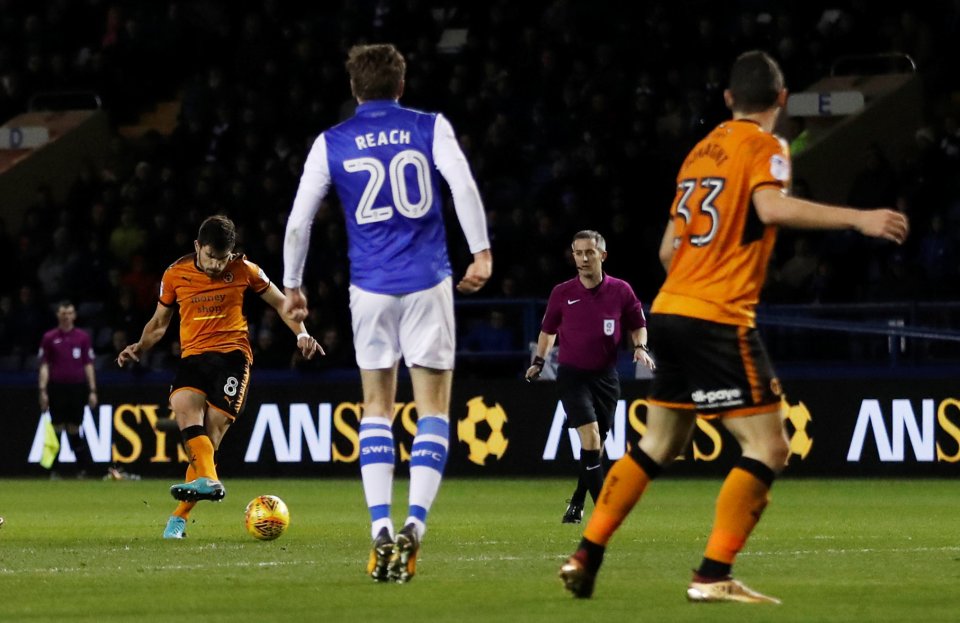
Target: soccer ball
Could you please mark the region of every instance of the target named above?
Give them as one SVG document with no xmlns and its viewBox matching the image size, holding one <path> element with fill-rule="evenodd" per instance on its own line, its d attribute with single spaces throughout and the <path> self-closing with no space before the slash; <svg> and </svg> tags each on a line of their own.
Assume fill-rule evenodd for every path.
<svg viewBox="0 0 960 623">
<path fill-rule="evenodd" d="M 290 521 L 289 512 L 287 506 L 279 497 L 272 495 L 261 495 L 250 501 L 245 510 L 245 526 L 248 533 L 258 540 L 274 540 L 283 534 L 289 525 Z"/>
</svg>

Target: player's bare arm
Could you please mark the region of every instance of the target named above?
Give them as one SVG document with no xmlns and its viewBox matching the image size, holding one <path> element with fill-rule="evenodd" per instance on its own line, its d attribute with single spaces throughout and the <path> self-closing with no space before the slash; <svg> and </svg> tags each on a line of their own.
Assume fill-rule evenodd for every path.
<svg viewBox="0 0 960 623">
<path fill-rule="evenodd" d="M 456 287 L 459 292 L 466 294 L 471 294 L 476 292 L 482 288 L 489 279 L 492 273 L 492 253 L 490 249 L 485 249 L 474 254 L 474 260 L 468 267 L 464 276 Z"/>
<path fill-rule="evenodd" d="M 659 249 L 659 258 L 665 270 L 668 271 L 675 251 L 674 240 L 675 235 L 673 218 L 670 218 L 666 226 Z"/>
<path fill-rule="evenodd" d="M 88 395 L 88 404 L 91 409 L 95 409 L 98 404 L 97 386 L 96 383 L 95 371 L 93 363 L 87 363 L 84 367 L 84 372 L 89 390 Z"/>
<path fill-rule="evenodd" d="M 158 303 L 153 317 L 146 323 L 139 341 L 126 347 L 117 357 L 117 363 L 120 368 L 130 361 L 139 362 L 141 355 L 150 350 L 165 334 L 173 315 L 173 308 Z"/>
<path fill-rule="evenodd" d="M 285 318 L 289 318 L 295 321 L 301 321 L 305 320 L 308 314 L 306 297 L 301 288 L 290 288 L 284 288 L 285 298 L 281 315 Z"/>
<path fill-rule="evenodd" d="M 888 209 L 863 210 L 829 205 L 788 196 L 781 189 L 765 188 L 754 191 L 753 200 L 759 217 L 764 224 L 806 229 L 855 229 L 863 235 L 889 240 L 902 245 L 909 232 L 908 218 L 902 213 Z"/>
<path fill-rule="evenodd" d="M 47 388 L 49 381 L 49 364 L 45 361 L 40 364 L 39 371 L 39 404 L 41 412 L 46 411 L 49 407 L 49 397 L 47 392 Z"/>
<path fill-rule="evenodd" d="M 305 359 L 312 359 L 316 354 L 325 355 L 324 351 L 315 338 L 310 335 L 301 319 L 295 319 L 295 314 L 287 311 L 289 299 L 275 284 L 271 283 L 267 290 L 261 294 L 261 298 L 278 312 L 284 322 L 296 336 L 298 348 Z M 304 297 L 303 302 L 304 317 L 306 314 L 306 302 Z M 293 290 L 301 294 L 299 288 Z"/>
</svg>

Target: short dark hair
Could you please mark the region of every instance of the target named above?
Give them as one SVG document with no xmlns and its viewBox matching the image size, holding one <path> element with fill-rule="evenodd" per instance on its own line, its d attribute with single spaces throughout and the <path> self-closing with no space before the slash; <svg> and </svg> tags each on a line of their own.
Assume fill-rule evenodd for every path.
<svg viewBox="0 0 960 623">
<path fill-rule="evenodd" d="M 74 307 L 74 303 L 71 300 L 67 299 L 61 299 L 63 300 L 59 301 L 57 309 L 59 310 L 71 307 Z"/>
<path fill-rule="evenodd" d="M 775 60 L 763 51 L 753 50 L 741 54 L 735 61 L 731 69 L 729 88 L 733 101 L 733 110 L 745 113 L 754 113 L 766 110 L 774 106 L 780 93 L 785 85 L 783 73 Z"/>
<path fill-rule="evenodd" d="M 579 239 L 594 240 L 596 248 L 602 252 L 606 252 L 606 243 L 604 237 L 598 232 L 594 230 L 581 230 L 574 235 L 573 241 L 579 240 Z"/>
<path fill-rule="evenodd" d="M 354 97 L 363 100 L 397 99 L 400 93 L 405 74 L 406 64 L 403 55 L 391 44 L 354 45 L 349 51 L 345 66 L 350 77 L 351 89 Z"/>
<path fill-rule="evenodd" d="M 214 215 L 205 219 L 200 226 L 198 234 L 197 241 L 201 247 L 208 246 L 220 253 L 228 253 L 232 251 L 236 243 L 236 228 L 233 222 L 225 216 L 221 215 Z"/>
</svg>

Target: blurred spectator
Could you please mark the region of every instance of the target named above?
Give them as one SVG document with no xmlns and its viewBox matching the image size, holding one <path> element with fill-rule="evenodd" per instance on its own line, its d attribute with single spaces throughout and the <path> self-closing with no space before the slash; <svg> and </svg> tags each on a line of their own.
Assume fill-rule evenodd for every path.
<svg viewBox="0 0 960 623">
<path fill-rule="evenodd" d="M 780 270 L 780 277 L 783 284 L 788 290 L 792 301 L 804 301 L 809 300 L 810 287 L 818 266 L 819 260 L 813 252 L 808 238 L 799 235 L 794 242 L 794 252 L 792 257 L 784 263 Z"/>
<path fill-rule="evenodd" d="M 12 329 L 12 351 L 17 354 L 33 353 L 42 336 L 45 325 L 54 318 L 54 312 L 49 308 L 43 305 L 38 298 L 34 287 L 30 285 L 22 285 L 19 290 L 17 301 L 14 305 L 10 318 L 10 325 Z"/>
<path fill-rule="evenodd" d="M 935 215 L 930 218 L 927 232 L 923 236 L 919 245 L 919 262 L 927 281 L 926 286 L 936 295 L 943 298 L 951 298 L 957 296 L 958 259 L 956 239 L 950 236 L 945 229 L 943 216 Z"/>
<path fill-rule="evenodd" d="M 254 360 L 256 367 L 264 369 L 287 369 L 291 367 L 294 353 L 294 349 L 279 342 L 273 330 L 269 328 L 262 328 L 257 332 L 253 347 Z M 288 337 L 286 332 L 281 333 L 284 338 Z"/>
<path fill-rule="evenodd" d="M 109 240 L 109 248 L 114 258 L 123 264 L 129 262 L 133 256 L 144 247 L 147 237 L 145 231 L 138 222 L 135 210 L 132 206 L 125 206 L 122 211 L 120 222 L 111 232 Z"/>
<path fill-rule="evenodd" d="M 867 208 L 892 207 L 896 204 L 898 190 L 896 173 L 879 146 L 874 144 L 869 147 L 864 155 L 864 167 L 854 180 L 848 196 L 848 204 L 855 207 Z"/>
<path fill-rule="evenodd" d="M 477 352 L 504 352 L 519 349 L 514 331 L 506 325 L 506 315 L 498 309 L 492 309 L 487 317 L 476 323 L 460 341 L 460 346 L 462 350 Z"/>
<path fill-rule="evenodd" d="M 913 292 L 919 299 L 956 295 L 956 260 L 938 261 L 954 255 L 960 229 L 960 132 L 954 94 L 960 87 L 955 67 L 957 8 L 950 3 L 901 7 L 862 3 L 742 4 L 649 2 L 633 8 L 605 0 L 589 6 L 563 1 L 502 2 L 448 11 L 427 2 L 321 3 L 304 12 L 278 10 L 276 2 L 252 3 L 240 11 L 223 0 L 195 4 L 164 0 L 154 3 L 54 2 L 41 11 L 28 2 L 4 2 L 0 26 L 0 122 L 22 112 L 38 89 L 97 91 L 114 125 L 124 125 L 160 101 L 182 93 L 178 125 L 169 138 L 152 133 L 140 139 L 113 138 L 105 161 L 85 167 L 62 204 L 44 187 L 21 222 L 0 223 L 0 259 L 16 269 L 0 290 L 11 294 L 8 326 L 31 324 L 20 312 L 24 285 L 42 318 L 61 295 L 101 305 L 105 311 L 94 321 L 98 345 L 108 346 L 113 328 L 139 330 L 154 304 L 156 282 L 169 260 L 167 248 L 188 248 L 201 219 L 215 212 L 229 213 L 245 232 L 244 246 L 275 282 L 282 278 L 278 244 L 312 136 L 354 110 L 344 82 L 343 42 L 390 39 L 416 60 L 407 78 L 419 100 L 409 103 L 448 110 L 483 195 L 497 259 L 492 297 L 540 298 L 566 268 L 551 250 L 589 220 L 609 232 L 616 249 L 637 251 L 617 268 L 644 300 L 652 299 L 663 277 L 654 253 L 674 191 L 671 175 L 702 129 L 729 115 L 721 98 L 729 59 L 753 45 L 778 53 L 794 92 L 826 74 L 838 56 L 899 50 L 913 55 L 925 85 L 927 126 L 917 130 L 915 149 L 887 156 L 872 147 L 849 195 L 853 206 L 905 205 L 918 234 L 930 221 L 929 234 L 909 240 L 901 258 L 843 235 L 809 235 L 804 243 L 785 237 L 770 279 L 781 278 L 793 302 L 866 300 L 896 273 L 924 287 Z M 342 337 L 350 333 L 345 293 L 348 262 L 340 207 L 332 197 L 318 216 L 306 283 L 320 312 L 310 317 Z M 440 52 L 435 48 L 443 29 L 454 26 L 468 29 L 466 45 Z M 795 150 L 803 146 L 802 119 L 786 119 Z M 3 353 L 24 348 L 15 329 Z M 697 36 L 682 46 L 675 42 L 690 28 Z M 794 195 L 816 192 L 795 180 Z M 452 255 L 455 271 L 469 258 Z"/>
</svg>

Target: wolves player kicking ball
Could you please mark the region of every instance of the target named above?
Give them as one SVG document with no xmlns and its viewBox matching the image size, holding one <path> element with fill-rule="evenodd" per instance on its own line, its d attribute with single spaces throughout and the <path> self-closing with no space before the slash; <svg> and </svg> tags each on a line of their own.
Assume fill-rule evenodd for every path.
<svg viewBox="0 0 960 623">
<path fill-rule="evenodd" d="M 289 525 L 290 519 L 287 506 L 279 497 L 272 495 L 261 495 L 250 501 L 245 510 L 245 526 L 248 533 L 258 540 L 274 540 L 283 534 Z"/>
</svg>

